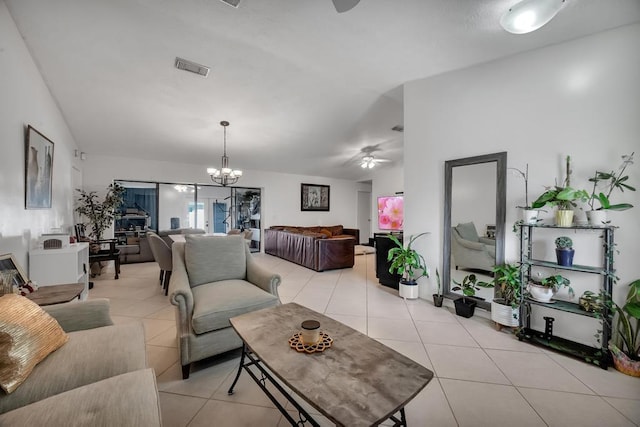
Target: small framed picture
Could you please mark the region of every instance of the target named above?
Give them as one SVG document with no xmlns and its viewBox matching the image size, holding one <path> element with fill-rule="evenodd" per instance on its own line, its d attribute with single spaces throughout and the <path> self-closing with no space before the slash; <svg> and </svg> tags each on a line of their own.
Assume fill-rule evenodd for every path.
<svg viewBox="0 0 640 427">
<path fill-rule="evenodd" d="M 301 183 L 301 211 L 330 211 L 330 186 L 326 185 L 311 184 Z"/>
<path fill-rule="evenodd" d="M 28 282 L 28 278 L 21 267 L 15 259 L 13 255 L 11 253 L 7 254 L 0 255 L 0 272 L 11 271 L 13 270 L 17 272 L 13 280 L 14 287 L 19 287 L 24 285 Z"/>
</svg>

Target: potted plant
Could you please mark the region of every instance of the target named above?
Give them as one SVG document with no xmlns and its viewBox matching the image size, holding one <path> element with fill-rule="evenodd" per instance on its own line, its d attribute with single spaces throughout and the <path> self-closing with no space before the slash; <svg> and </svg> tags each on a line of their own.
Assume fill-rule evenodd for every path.
<svg viewBox="0 0 640 427">
<path fill-rule="evenodd" d="M 570 280 L 558 274 L 547 277 L 539 281 L 532 280 L 529 284 L 529 296 L 534 300 L 540 302 L 549 303 L 551 299 L 559 289 L 561 287 L 565 286 L 569 288 L 569 293 L 573 298 L 574 292 L 570 285 Z"/>
<path fill-rule="evenodd" d="M 528 164 L 526 164 L 524 172 L 517 168 L 508 168 L 514 171 L 523 178 L 525 187 L 525 206 L 517 206 L 517 208 L 523 209 L 523 219 L 522 219 L 525 224 L 535 224 L 538 220 L 538 216 L 539 210 L 534 208 L 529 204 L 528 197 Z"/>
<path fill-rule="evenodd" d="M 391 262 L 388 272 L 399 274 L 402 276 L 399 286 L 399 295 L 404 298 L 414 299 L 419 297 L 419 290 L 417 280 L 422 277 L 429 277 L 429 274 L 424 257 L 411 247 L 416 239 L 429 233 L 425 232 L 410 237 L 409 241 L 406 247 L 393 235 L 389 235 L 389 238 L 395 243 L 396 247 L 391 248 L 388 252 L 387 260 Z"/>
<path fill-rule="evenodd" d="M 475 299 L 470 297 L 474 297 L 477 290 L 481 288 L 490 288 L 494 286 L 492 283 L 484 282 L 478 280 L 475 274 L 471 274 L 464 277 L 461 283 L 459 283 L 454 280 L 452 281 L 457 285 L 451 289 L 455 291 L 462 290 L 463 296 L 455 300 L 454 301 L 455 309 L 458 316 L 469 318 L 473 316 L 477 303 Z"/>
<path fill-rule="evenodd" d="M 500 330 L 502 326 L 515 327 L 519 326 L 519 308 L 521 300 L 520 266 L 517 264 L 496 265 L 493 270 L 494 274 L 494 281 L 499 297 L 493 298 L 491 305 L 491 316 L 496 325 L 496 329 Z"/>
<path fill-rule="evenodd" d="M 556 225 L 564 227 L 571 227 L 573 219 L 573 207 L 576 207 L 575 200 L 581 200 L 587 202 L 589 195 L 585 190 L 576 190 L 570 186 L 570 178 L 572 172 L 570 166 L 570 156 L 566 157 L 566 178 L 563 186 L 547 187 L 545 192 L 536 199 L 531 206 L 535 209 L 539 209 L 547 205 L 559 207 L 556 213 Z"/>
<path fill-rule="evenodd" d="M 434 304 L 437 307 L 442 307 L 443 301 L 443 296 L 441 292 L 441 282 L 439 272 L 437 268 L 436 271 L 437 292 L 437 293 L 433 294 L 433 298 Z"/>
<path fill-rule="evenodd" d="M 557 260 L 558 265 L 565 266 L 569 266 L 569 267 L 573 265 L 573 259 L 575 251 L 572 247 L 572 241 L 569 237 L 565 236 L 561 236 L 555 239 L 556 249 L 555 249 Z"/>
<path fill-rule="evenodd" d="M 628 165 L 633 163 L 633 159 L 634 151 L 631 154 L 622 156 L 623 161 L 617 173 L 613 171 L 607 172 L 596 171 L 593 177 L 588 180 L 593 183 L 592 191 L 588 203 L 590 209 L 586 213 L 590 224 L 596 226 L 601 226 L 607 222 L 607 211 L 610 210 L 620 211 L 629 209 L 634 206 L 626 202 L 612 205 L 609 198 L 614 190 L 617 189 L 622 193 L 626 189 L 630 191 L 635 191 L 635 188 L 628 184 L 628 175 L 623 175 Z M 603 191 L 597 192 L 597 186 L 604 184 Z M 595 208 L 595 202 L 598 201 L 600 208 Z"/>
<path fill-rule="evenodd" d="M 620 371 L 628 375 L 640 377 L 640 278 L 629 284 L 630 288 L 625 303 L 622 307 L 618 306 L 615 302 L 611 301 L 612 310 L 616 317 L 616 328 L 613 341 L 608 345 L 612 353 L 615 368 Z"/>
<path fill-rule="evenodd" d="M 110 227 L 115 217 L 116 211 L 123 202 L 123 198 L 125 189 L 117 183 L 113 183 L 108 186 L 106 195 L 101 203 L 98 199 L 97 192 L 93 191 L 89 192 L 79 189 L 76 190 L 80 193 L 75 211 L 88 219 L 89 223 L 89 229 L 91 238 L 96 241 L 101 240 L 104 231 Z"/>
</svg>

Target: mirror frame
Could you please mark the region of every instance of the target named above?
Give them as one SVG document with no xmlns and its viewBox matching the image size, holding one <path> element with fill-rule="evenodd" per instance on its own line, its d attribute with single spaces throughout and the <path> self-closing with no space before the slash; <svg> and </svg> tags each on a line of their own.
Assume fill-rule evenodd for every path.
<svg viewBox="0 0 640 427">
<path fill-rule="evenodd" d="M 444 183 L 445 189 L 444 212 L 443 255 L 443 294 L 446 298 L 453 299 L 458 298 L 462 295 L 451 292 L 451 269 L 451 231 L 452 175 L 454 167 L 496 162 L 496 260 L 496 265 L 504 264 L 504 251 L 506 211 L 506 187 L 507 151 L 446 161 L 445 162 L 445 178 Z M 490 311 L 491 306 L 490 302 L 478 301 L 478 307 Z"/>
</svg>

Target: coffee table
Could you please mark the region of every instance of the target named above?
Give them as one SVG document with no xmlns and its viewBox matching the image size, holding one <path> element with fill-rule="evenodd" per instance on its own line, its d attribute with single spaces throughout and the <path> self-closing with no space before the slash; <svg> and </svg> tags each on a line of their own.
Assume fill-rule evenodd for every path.
<svg viewBox="0 0 640 427">
<path fill-rule="evenodd" d="M 26 297 L 41 306 L 57 304 L 69 302 L 79 297 L 84 289 L 84 283 L 75 283 L 73 284 L 65 284 L 45 286 L 40 286 L 37 291 L 27 294 Z"/>
<path fill-rule="evenodd" d="M 432 372 L 408 358 L 359 332 L 341 323 L 295 303 L 290 303 L 241 315 L 230 319 L 231 324 L 244 343 L 240 365 L 234 381 L 229 390 L 231 395 L 243 369 L 251 376 L 292 425 L 301 425 L 307 422 L 314 426 L 319 425 L 273 376 L 338 426 L 365 426 L 376 425 L 390 418 L 397 426 L 407 426 L 404 406 L 429 383 L 433 376 Z M 288 340 L 299 331 L 301 322 L 310 319 L 320 321 L 321 330 L 333 338 L 333 346 L 320 353 L 301 353 L 290 347 Z M 299 420 L 295 420 L 265 386 L 267 380 L 275 386 L 299 412 Z M 260 378 L 250 369 L 252 365 L 259 370 Z"/>
</svg>

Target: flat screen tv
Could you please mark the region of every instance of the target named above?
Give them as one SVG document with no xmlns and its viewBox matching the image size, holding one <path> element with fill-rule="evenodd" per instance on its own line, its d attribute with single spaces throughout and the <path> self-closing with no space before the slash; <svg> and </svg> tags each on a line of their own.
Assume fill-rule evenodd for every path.
<svg viewBox="0 0 640 427">
<path fill-rule="evenodd" d="M 378 214 L 378 227 L 380 230 L 399 231 L 403 231 L 403 220 L 404 216 L 403 205 L 403 196 L 382 196 L 377 198 Z"/>
</svg>

